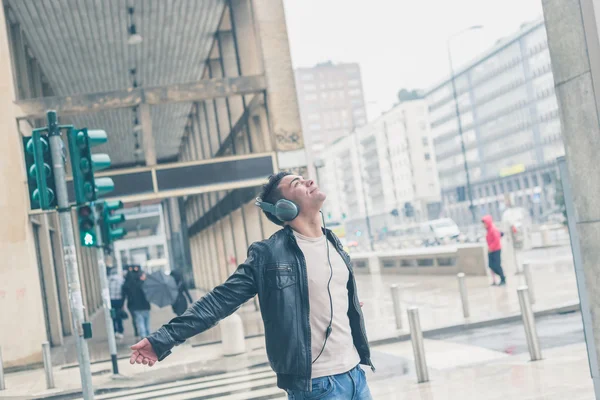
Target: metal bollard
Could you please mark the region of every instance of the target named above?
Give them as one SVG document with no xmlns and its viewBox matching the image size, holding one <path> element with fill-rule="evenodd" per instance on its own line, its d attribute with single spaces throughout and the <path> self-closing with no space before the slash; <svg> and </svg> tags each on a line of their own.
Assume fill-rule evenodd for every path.
<svg viewBox="0 0 600 400">
<path fill-rule="evenodd" d="M 470 315 L 469 310 L 467 290 L 465 278 L 465 274 L 463 273 L 458 273 L 457 275 L 460 295 L 462 304 L 464 318 L 469 318 Z"/>
<path fill-rule="evenodd" d="M 0 390 L 4 390 L 6 389 L 4 377 L 3 363 L 2 356 L 2 350 L 0 346 Z"/>
<path fill-rule="evenodd" d="M 51 389 L 55 388 L 52 366 L 50 347 L 49 341 L 42 344 L 42 351 L 44 367 L 47 385 L 47 389 Z"/>
<path fill-rule="evenodd" d="M 541 360 L 542 358 L 538 337 L 535 325 L 535 321 L 529 300 L 528 289 L 526 286 L 518 287 L 518 294 L 522 317 L 524 325 L 527 342 L 530 355 L 531 361 Z"/>
<path fill-rule="evenodd" d="M 394 312 L 396 324 L 397 329 L 402 330 L 402 314 L 400 296 L 400 287 L 395 284 L 391 286 L 391 292 Z"/>
<path fill-rule="evenodd" d="M 421 329 L 418 308 L 414 307 L 408 308 L 408 315 L 411 339 L 415 360 L 415 365 L 418 379 L 418 383 L 423 383 L 429 381 L 428 371 L 423 341 L 423 337 Z"/>
<path fill-rule="evenodd" d="M 246 352 L 246 346 L 243 322 L 238 313 L 234 313 L 220 322 L 220 328 L 222 344 L 223 355 L 230 356 L 241 354 Z"/>
<path fill-rule="evenodd" d="M 524 262 L 523 267 L 523 273 L 525 280 L 525 284 L 528 288 L 529 298 L 531 305 L 535 304 L 535 299 L 533 285 L 531 272 L 530 265 Z"/>
</svg>

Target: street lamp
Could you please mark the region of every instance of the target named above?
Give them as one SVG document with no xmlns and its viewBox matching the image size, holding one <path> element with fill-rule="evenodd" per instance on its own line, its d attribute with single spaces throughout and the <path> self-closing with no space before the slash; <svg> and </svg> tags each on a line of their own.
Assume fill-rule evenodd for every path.
<svg viewBox="0 0 600 400">
<path fill-rule="evenodd" d="M 483 25 L 475 25 L 454 34 L 453 34 L 448 38 L 447 45 L 448 56 L 450 68 L 451 79 L 454 103 L 455 103 L 455 112 L 457 120 L 463 158 L 466 177 L 467 193 L 469 201 L 469 207 L 474 224 L 477 223 L 476 219 L 475 208 L 473 201 L 472 191 L 467 158 L 462 128 L 462 124 L 461 120 L 455 80 L 455 76 L 452 61 L 450 41 L 455 37 L 468 31 L 482 29 Z"/>
<path fill-rule="evenodd" d="M 127 43 L 130 45 L 135 46 L 133 45 L 138 45 L 143 42 L 143 37 L 138 33 L 137 32 L 136 27 L 133 21 L 134 8 L 129 6 L 128 10 L 129 18 L 129 24 L 128 31 L 129 35 Z"/>
</svg>

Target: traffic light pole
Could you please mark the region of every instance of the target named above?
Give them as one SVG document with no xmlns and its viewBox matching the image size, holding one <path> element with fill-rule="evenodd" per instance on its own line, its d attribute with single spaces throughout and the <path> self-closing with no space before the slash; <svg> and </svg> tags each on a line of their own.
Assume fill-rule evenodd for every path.
<svg viewBox="0 0 600 400">
<path fill-rule="evenodd" d="M 111 302 L 106 273 L 106 268 L 100 224 L 98 222 L 98 214 L 95 203 L 92 203 L 93 220 L 96 222 L 95 225 L 97 241 L 97 259 L 98 269 L 102 293 L 103 306 L 110 354 L 112 363 L 113 372 L 114 376 L 119 374 L 117 356 L 117 349 L 113 321 L 111 314 Z"/>
<path fill-rule="evenodd" d="M 64 144 L 61 138 L 57 118 L 55 111 L 49 111 L 47 115 L 49 142 L 53 163 L 53 170 L 56 186 L 56 194 L 63 247 L 64 260 L 68 285 L 70 306 L 74 333 L 76 337 L 76 345 L 81 379 L 83 399 L 90 400 L 94 398 L 88 346 L 83 336 L 84 310 L 79 274 L 71 215 L 68 198 L 63 151 Z"/>
</svg>

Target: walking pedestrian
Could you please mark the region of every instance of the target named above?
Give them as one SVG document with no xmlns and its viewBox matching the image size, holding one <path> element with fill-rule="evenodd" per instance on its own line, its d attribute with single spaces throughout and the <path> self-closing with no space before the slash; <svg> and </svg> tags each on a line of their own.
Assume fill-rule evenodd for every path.
<svg viewBox="0 0 600 400">
<path fill-rule="evenodd" d="M 113 310 L 113 322 L 116 339 L 122 339 L 124 331 L 122 320 L 123 306 L 123 291 L 124 279 L 122 275 L 118 273 L 117 268 L 112 268 L 109 273 L 108 282 L 109 292 L 111 303 L 111 307 Z"/>
<path fill-rule="evenodd" d="M 282 172 L 270 177 L 256 203 L 271 221 L 283 227 L 268 239 L 254 243 L 248 248 L 248 257 L 225 282 L 191 305 L 187 311 L 132 347 L 131 363 L 153 365 L 170 354 L 172 348 L 193 336 L 210 328 L 257 294 L 265 329 L 266 349 L 271 366 L 277 374 L 277 385 L 287 391 L 290 399 L 372 399 L 361 364 L 373 367 L 353 270 L 348 256 L 335 234 L 321 226 L 322 216 L 320 212 L 326 196 L 313 181 L 299 176 Z"/>
<path fill-rule="evenodd" d="M 494 224 L 491 215 L 487 215 L 482 218 L 482 221 L 487 231 L 486 239 L 488 244 L 488 256 L 489 266 L 493 273 L 499 276 L 500 281 L 497 285 L 494 275 L 492 275 L 493 282 L 492 285 L 504 286 L 506 284 L 506 280 L 501 263 L 501 234 Z"/>
<path fill-rule="evenodd" d="M 131 279 L 126 280 L 123 289 L 124 296 L 126 300 L 128 309 L 132 312 L 137 332 L 136 336 L 140 339 L 145 338 L 150 334 L 150 304 L 147 299 L 142 288 L 143 284 L 146 279 L 146 273 L 138 266 L 134 266 L 134 274 Z"/>
<path fill-rule="evenodd" d="M 185 281 L 181 272 L 177 270 L 171 271 L 171 275 L 174 279 L 177 285 L 178 289 L 178 295 L 175 301 L 172 306 L 173 312 L 178 316 L 182 315 L 186 311 L 188 307 L 188 300 L 191 304 L 193 301 L 188 289 Z"/>
</svg>

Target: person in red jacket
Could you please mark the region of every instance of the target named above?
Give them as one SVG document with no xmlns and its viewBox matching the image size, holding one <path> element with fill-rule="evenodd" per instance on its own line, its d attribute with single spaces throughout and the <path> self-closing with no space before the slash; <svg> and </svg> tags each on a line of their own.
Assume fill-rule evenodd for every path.
<svg viewBox="0 0 600 400">
<path fill-rule="evenodd" d="M 486 228 L 487 232 L 486 238 L 488 245 L 488 253 L 489 267 L 494 273 L 500 277 L 500 281 L 499 286 L 504 286 L 506 283 L 506 279 L 501 264 L 501 234 L 494 224 L 491 215 L 487 215 L 482 218 L 482 221 Z M 493 285 L 496 285 L 494 277 L 493 279 Z"/>
</svg>

